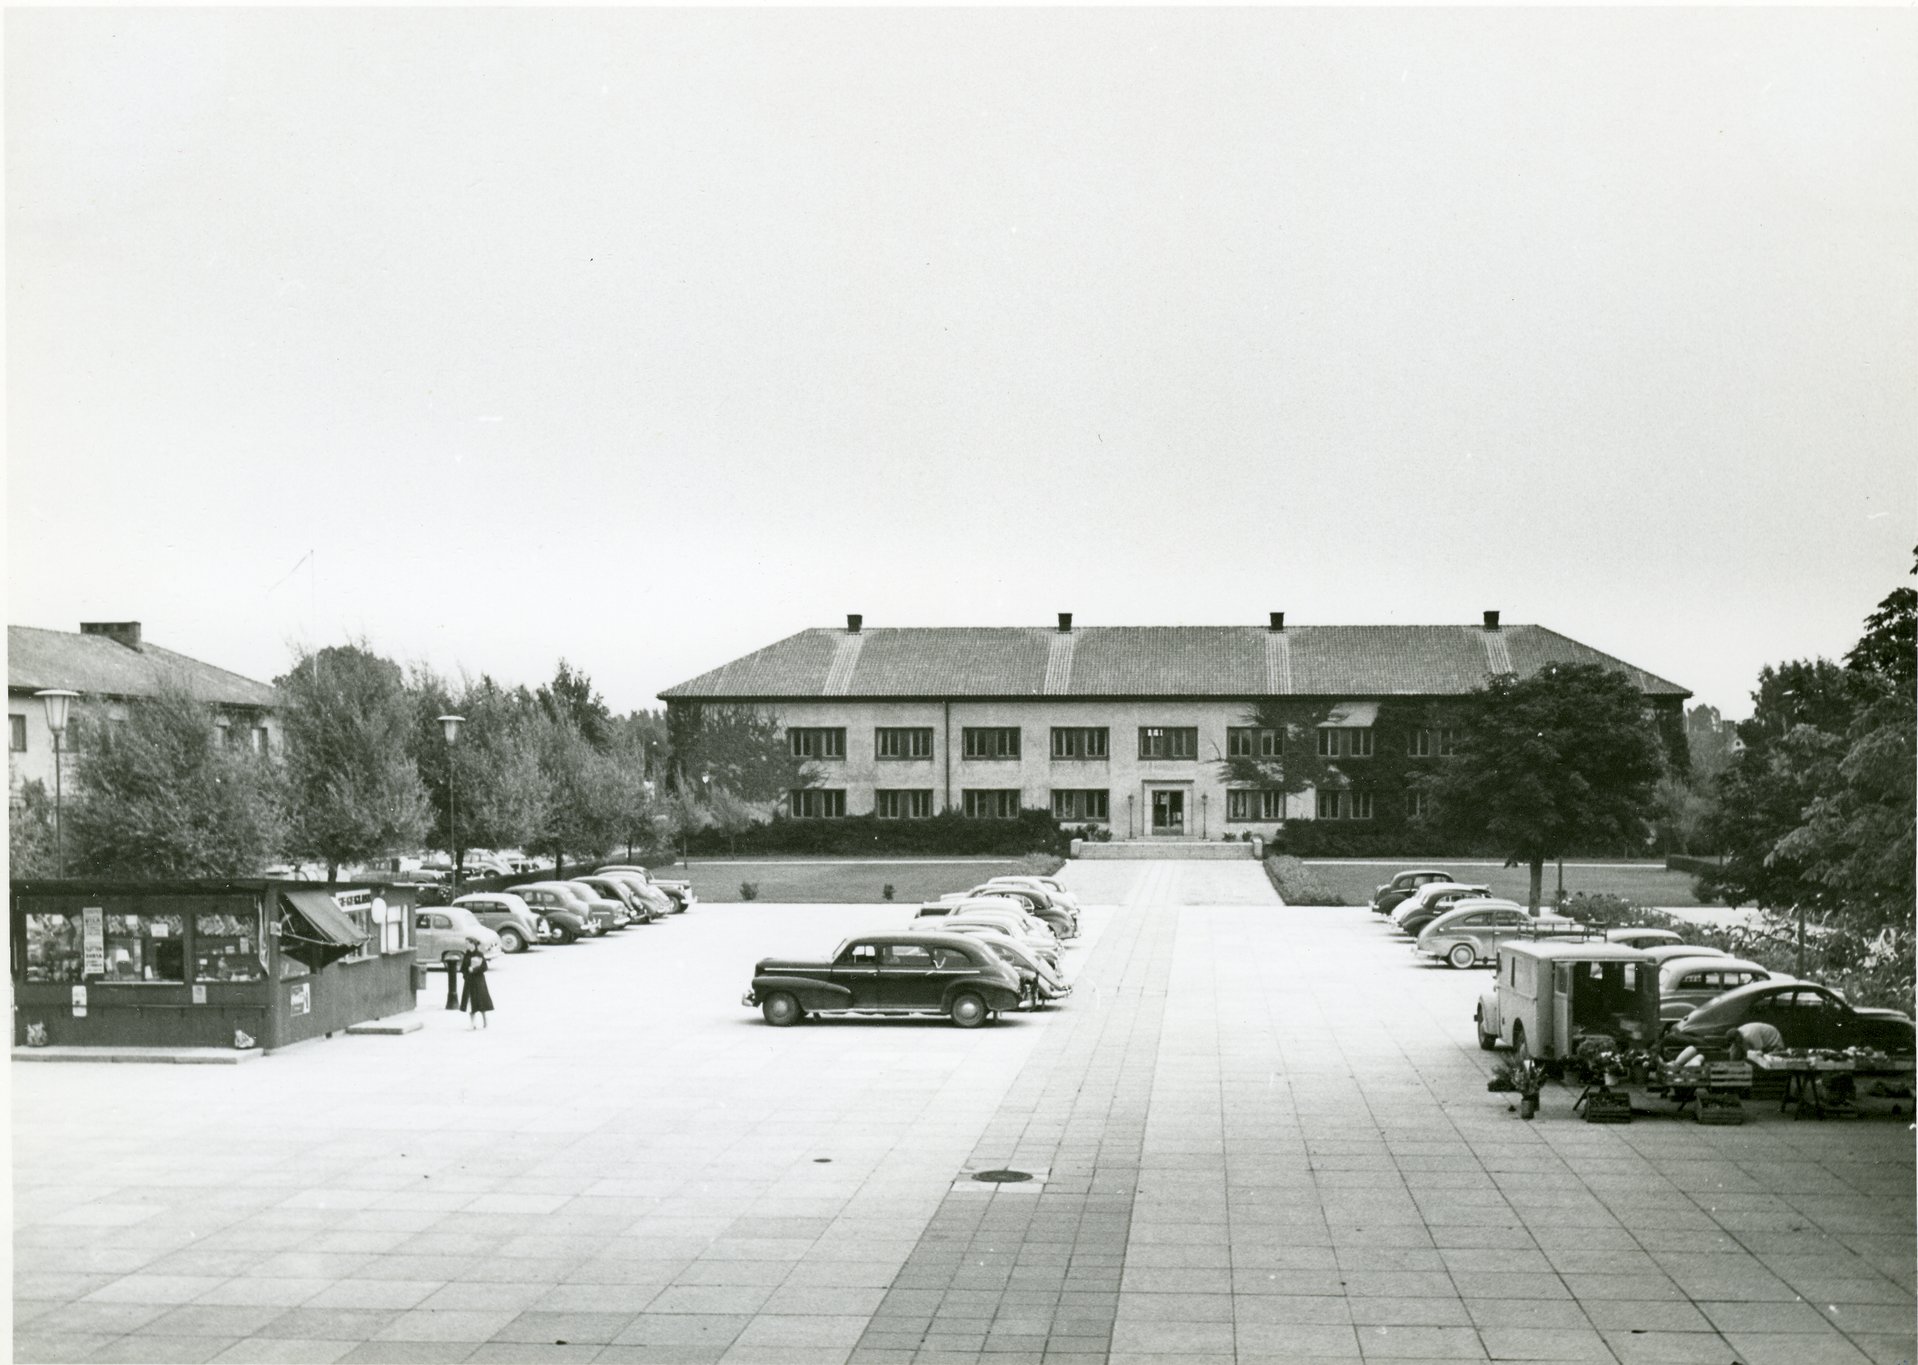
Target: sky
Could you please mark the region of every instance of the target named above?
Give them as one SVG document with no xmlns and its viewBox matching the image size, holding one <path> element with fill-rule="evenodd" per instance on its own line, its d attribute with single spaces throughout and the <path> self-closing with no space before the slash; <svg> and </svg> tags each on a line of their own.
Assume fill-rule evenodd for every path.
<svg viewBox="0 0 1918 1365">
<path fill-rule="evenodd" d="M 44 627 L 137 618 L 156 643 L 268 680 L 302 647 L 359 639 L 399 661 L 533 685 L 568 658 L 619 711 L 657 706 L 657 691 L 808 626 L 867 625 L 1157 624 L 1476 623 L 1485 608 L 1561 630 L 1743 716 L 1763 664 L 1847 650 L 1871 608 L 1909 574 L 1918 533 L 1918 18 L 1908 10 L 8 10 L 5 22 L 7 621 Z"/>
</svg>

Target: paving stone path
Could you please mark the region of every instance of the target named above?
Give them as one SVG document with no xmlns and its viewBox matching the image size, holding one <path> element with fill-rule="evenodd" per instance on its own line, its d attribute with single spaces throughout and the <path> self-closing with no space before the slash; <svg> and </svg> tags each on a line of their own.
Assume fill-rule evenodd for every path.
<svg viewBox="0 0 1918 1365">
<path fill-rule="evenodd" d="M 1572 1360 L 1809 1365 L 1914 1361 L 1913 1141 L 1907 1118 L 1800 1124 L 1766 1111 L 1740 1129 L 1650 1118 L 1616 1128 L 1582 1124 L 1551 1089 L 1538 1122 L 1522 1123 L 1485 1085 L 1470 1009 L 1486 975 L 1420 964 L 1364 910 L 1279 907 L 1255 863 L 1075 863 L 1065 873 L 1094 909 L 1067 1006 L 969 1034 L 938 1023 L 836 1022 L 772 1031 L 736 1003 L 755 956 L 827 949 L 842 935 L 904 918 L 904 907 L 729 906 L 509 964 L 490 1036 L 429 1008 L 424 1032 L 395 1039 L 333 1039 L 237 1068 L 14 1066 L 14 1356 L 23 1360 L 762 1362 L 766 1365 L 1075 1362 L 1170 1365 L 1312 1360 Z M 986 1186 L 965 1177 L 995 1166 L 1035 1173 L 1025 1185 Z"/>
</svg>

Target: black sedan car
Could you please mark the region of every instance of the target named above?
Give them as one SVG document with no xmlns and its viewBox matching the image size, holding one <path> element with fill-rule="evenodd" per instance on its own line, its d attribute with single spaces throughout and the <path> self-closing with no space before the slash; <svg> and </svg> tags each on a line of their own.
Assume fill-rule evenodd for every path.
<svg viewBox="0 0 1918 1365">
<path fill-rule="evenodd" d="M 1752 1022 L 1767 1023 L 1778 1029 L 1788 1050 L 1868 1048 L 1894 1055 L 1911 1056 L 1914 1051 L 1914 1021 L 1897 1011 L 1854 1007 L 1826 986 L 1795 980 L 1773 978 L 1732 989 L 1696 1009 L 1673 1025 L 1662 1037 L 1663 1051 L 1693 1046 L 1707 1052 L 1724 1050 L 1737 1027 Z"/>
<path fill-rule="evenodd" d="M 1425 885 L 1435 882 L 1452 882 L 1456 880 L 1450 873 L 1434 869 L 1419 869 L 1400 872 L 1389 882 L 1376 887 L 1370 903 L 1372 914 L 1386 915 Z"/>
<path fill-rule="evenodd" d="M 1018 973 L 981 942 L 959 934 L 908 932 L 868 935 L 847 940 L 828 960 L 764 959 L 756 965 L 751 989 L 741 1003 L 759 1007 L 767 1024 L 782 1027 L 799 1023 L 807 1014 L 846 1013 L 879 1015 L 944 1014 L 960 1027 L 975 1028 L 989 1021 L 996 1012 L 1019 1007 L 1023 987 Z"/>
</svg>

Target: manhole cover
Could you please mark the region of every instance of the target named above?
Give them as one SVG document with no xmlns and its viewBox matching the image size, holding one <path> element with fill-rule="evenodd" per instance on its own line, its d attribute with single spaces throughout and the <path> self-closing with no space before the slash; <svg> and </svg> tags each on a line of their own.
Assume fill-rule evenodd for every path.
<svg viewBox="0 0 1918 1365">
<path fill-rule="evenodd" d="M 1007 1169 L 999 1169 L 974 1173 L 971 1178 L 975 1181 L 990 1183 L 1019 1183 L 1031 1180 L 1033 1176 L 1029 1172 Z"/>
</svg>

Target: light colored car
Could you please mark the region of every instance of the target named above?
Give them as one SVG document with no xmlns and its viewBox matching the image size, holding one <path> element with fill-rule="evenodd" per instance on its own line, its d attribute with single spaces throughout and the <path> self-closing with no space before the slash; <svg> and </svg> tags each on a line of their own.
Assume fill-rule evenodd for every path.
<svg viewBox="0 0 1918 1365">
<path fill-rule="evenodd" d="M 1402 871 L 1394 876 L 1391 881 L 1376 887 L 1369 905 L 1373 913 L 1386 916 L 1423 886 L 1434 883 L 1456 884 L 1456 878 L 1448 872 L 1429 868 Z"/>
<path fill-rule="evenodd" d="M 677 903 L 659 887 L 650 882 L 640 873 L 628 869 L 613 868 L 597 872 L 593 876 L 616 882 L 625 887 L 649 908 L 654 918 L 662 918 L 666 915 L 680 912 Z"/>
<path fill-rule="evenodd" d="M 550 925 L 519 896 L 501 892 L 481 892 L 461 896 L 454 901 L 452 907 L 466 910 L 498 936 L 502 951 L 508 954 L 524 953 L 534 943 L 552 941 L 556 936 Z"/>
<path fill-rule="evenodd" d="M 915 932 L 962 933 L 984 942 L 1017 969 L 1026 981 L 1033 1006 L 1052 1000 L 1062 999 L 1071 993 L 1071 985 L 1055 965 L 1044 960 L 1016 939 L 994 927 L 965 920 L 953 921 L 948 918 L 916 921 L 908 927 Z"/>
<path fill-rule="evenodd" d="M 478 946 L 489 962 L 501 955 L 501 941 L 499 935 L 481 923 L 471 911 L 457 906 L 441 906 L 415 911 L 415 960 L 420 963 L 437 964 L 459 960 L 470 946 Z"/>
<path fill-rule="evenodd" d="M 625 902 L 608 897 L 587 883 L 573 879 L 567 879 L 563 884 L 571 889 L 586 905 L 596 921 L 603 924 L 605 931 L 610 931 L 624 927 L 634 919 Z"/>
<path fill-rule="evenodd" d="M 1545 914 L 1533 918 L 1525 907 L 1513 901 L 1495 898 L 1480 898 L 1462 901 L 1431 921 L 1418 935 L 1412 947 L 1416 954 L 1445 961 L 1460 970 L 1496 958 L 1498 945 L 1512 938 L 1554 932 L 1576 932 L 1584 927 L 1568 917 Z"/>
<path fill-rule="evenodd" d="M 966 921 L 995 927 L 1021 942 L 1031 951 L 1046 961 L 1057 964 L 1061 948 L 1050 928 L 1026 914 L 1020 905 L 997 897 L 982 897 L 961 901 L 936 901 L 922 904 L 917 915 L 918 920 Z"/>
<path fill-rule="evenodd" d="M 571 879 L 576 883 L 591 888 L 603 898 L 617 900 L 624 906 L 629 923 L 652 923 L 663 915 L 633 884 L 610 875 L 596 875 Z"/>
<path fill-rule="evenodd" d="M 1612 1048 L 1646 1046 L 1658 1041 L 1657 971 L 1645 953 L 1618 943 L 1569 937 L 1515 938 L 1500 944 L 1492 986 L 1480 996 L 1476 1018 L 1479 1046 L 1488 1049 L 1507 1045 L 1522 1056 L 1549 1063 L 1573 1057 L 1584 1038 L 1604 1039 Z"/>
<path fill-rule="evenodd" d="M 1067 889 L 1056 877 L 1024 874 L 1004 874 L 988 879 L 987 885 L 1002 883 L 1017 885 L 1031 885 L 1046 891 L 1076 917 L 1081 913 L 1082 908 L 1076 894 Z"/>
<path fill-rule="evenodd" d="M 635 873 L 669 899 L 672 903 L 675 913 L 683 913 L 698 902 L 690 881 L 679 879 L 659 878 L 644 866 L 633 864 L 615 864 L 597 869 L 601 873 L 612 871 Z"/>
<path fill-rule="evenodd" d="M 973 894 L 988 895 L 1008 890 L 1040 899 L 1035 913 L 1053 925 L 1062 938 L 1076 937 L 1079 929 L 1079 909 L 1075 898 L 1053 886 L 1046 886 L 1036 877 L 1014 876 L 993 877 L 973 890 Z"/>
<path fill-rule="evenodd" d="M 1669 944 L 1677 944 L 1682 942 L 1681 936 L 1672 930 L 1641 926 L 1611 928 L 1604 933 L 1607 940 L 1642 949 Z"/>
<path fill-rule="evenodd" d="M 1414 935 L 1428 922 L 1463 900 L 1488 897 L 1489 889 L 1486 885 L 1449 882 L 1432 882 L 1419 888 L 1390 913 L 1390 922 L 1402 931 Z"/>
<path fill-rule="evenodd" d="M 1729 956 L 1723 950 L 1709 946 L 1675 943 L 1654 944 L 1640 950 L 1655 962 L 1659 963 L 1679 957 L 1692 956 Z"/>
<path fill-rule="evenodd" d="M 1668 1020 L 1680 1019 L 1727 991 L 1756 981 L 1793 979 L 1750 961 L 1721 954 L 1717 955 L 1671 957 L 1659 964 L 1660 1018 Z"/>
</svg>

